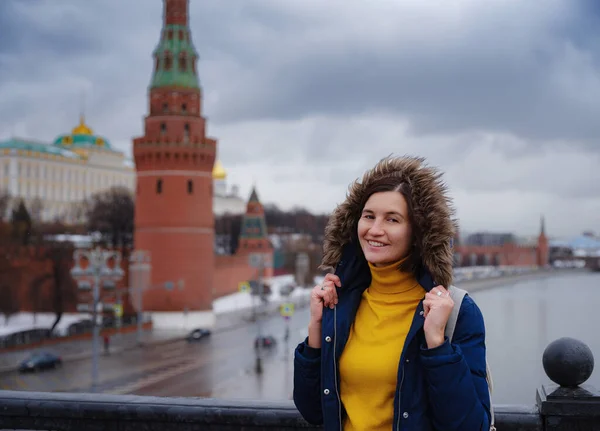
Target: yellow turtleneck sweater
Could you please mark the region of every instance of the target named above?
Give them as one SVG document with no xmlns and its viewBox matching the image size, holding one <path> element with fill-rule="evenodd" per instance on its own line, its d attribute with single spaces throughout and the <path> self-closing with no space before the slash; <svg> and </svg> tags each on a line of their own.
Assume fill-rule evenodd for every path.
<svg viewBox="0 0 600 431">
<path fill-rule="evenodd" d="M 394 400 L 400 356 L 418 304 L 425 294 L 425 290 L 420 286 L 412 274 L 398 271 L 398 262 L 384 267 L 375 267 L 370 264 L 372 279 L 371 285 L 364 292 L 346 345 L 339 361 L 340 379 L 340 396 L 347 413 L 343 430 L 366 430 L 375 431 L 392 429 L 394 409 Z"/>
</svg>

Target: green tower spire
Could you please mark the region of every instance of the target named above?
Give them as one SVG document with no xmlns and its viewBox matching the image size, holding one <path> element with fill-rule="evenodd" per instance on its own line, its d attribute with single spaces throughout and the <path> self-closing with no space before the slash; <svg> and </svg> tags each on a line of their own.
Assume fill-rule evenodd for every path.
<svg viewBox="0 0 600 431">
<path fill-rule="evenodd" d="M 196 67 L 198 55 L 192 41 L 191 34 L 188 24 L 188 0 L 164 0 L 164 19 L 160 42 L 153 52 L 155 65 L 150 87 L 154 88 L 169 87 L 179 87 L 196 89 L 200 88 Z"/>
<path fill-rule="evenodd" d="M 264 209 L 259 199 L 256 191 L 256 187 L 253 186 L 250 197 L 247 203 L 247 209 L 243 218 L 240 236 L 241 239 L 262 239 L 267 238 L 268 234 L 264 211 Z"/>
</svg>

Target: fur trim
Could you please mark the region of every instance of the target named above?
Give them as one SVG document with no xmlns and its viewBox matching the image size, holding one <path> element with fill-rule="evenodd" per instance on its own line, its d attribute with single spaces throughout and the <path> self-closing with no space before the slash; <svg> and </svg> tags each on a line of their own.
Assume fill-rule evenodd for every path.
<svg viewBox="0 0 600 431">
<path fill-rule="evenodd" d="M 447 188 L 441 178 L 442 174 L 435 169 L 425 165 L 425 158 L 411 157 L 390 157 L 383 159 L 363 175 L 362 181 L 356 180 L 349 186 L 346 200 L 337 207 L 330 217 L 325 230 L 323 257 L 320 269 L 334 269 L 342 257 L 342 247 L 356 238 L 356 227 L 362 210 L 361 205 L 366 187 L 374 180 L 387 176 L 399 177 L 411 187 L 414 218 L 422 233 L 422 240 L 420 246 L 422 253 L 422 264 L 428 269 L 436 283 L 448 287 L 452 284 L 453 266 L 453 257 L 452 242 L 457 228 L 453 219 L 454 211 L 450 199 L 447 195 Z"/>
</svg>

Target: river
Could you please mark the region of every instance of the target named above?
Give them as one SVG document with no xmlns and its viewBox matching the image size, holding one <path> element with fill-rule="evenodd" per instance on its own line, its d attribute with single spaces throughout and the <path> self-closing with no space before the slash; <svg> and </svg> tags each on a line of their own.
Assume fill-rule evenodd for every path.
<svg viewBox="0 0 600 431">
<path fill-rule="evenodd" d="M 584 272 L 561 272 L 540 278 L 514 282 L 492 288 L 478 290 L 471 293 L 483 313 L 486 325 L 486 341 L 488 352 L 488 360 L 494 381 L 493 402 L 501 404 L 531 404 L 535 402 L 535 390 L 542 384 L 552 383 L 545 374 L 542 364 L 543 351 L 550 342 L 565 336 L 576 338 L 586 343 L 594 354 L 596 361 L 600 358 L 600 336 L 598 332 L 600 327 L 600 273 Z M 586 383 L 600 389 L 600 373 L 597 369 Z"/>
<path fill-rule="evenodd" d="M 468 290 L 482 311 L 486 326 L 486 341 L 488 352 L 488 360 L 492 373 L 494 384 L 493 401 L 497 404 L 534 404 L 536 390 L 540 385 L 552 383 L 545 374 L 542 364 L 543 351 L 550 342 L 565 336 L 576 338 L 586 343 L 594 353 L 596 361 L 600 361 L 600 273 L 573 270 L 573 272 L 565 271 L 550 272 L 545 275 L 489 281 L 479 281 L 461 286 Z M 596 370 L 586 384 L 591 384 L 600 390 L 600 371 Z M 299 310 L 295 318 L 308 320 L 308 310 Z"/>
</svg>

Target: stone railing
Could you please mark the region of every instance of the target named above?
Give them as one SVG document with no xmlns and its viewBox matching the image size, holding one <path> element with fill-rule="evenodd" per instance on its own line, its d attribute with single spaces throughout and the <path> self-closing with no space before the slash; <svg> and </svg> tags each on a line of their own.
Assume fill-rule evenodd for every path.
<svg viewBox="0 0 600 431">
<path fill-rule="evenodd" d="M 217 399 L 179 398 L 160 398 L 156 397 L 0 391 L 0 429 L 73 431 L 102 430 L 136 431 L 141 430 L 181 431 L 202 430 L 270 430 L 287 431 L 303 429 L 320 429 L 309 425 L 303 420 L 291 402 L 232 401 Z M 594 363 L 592 352 L 585 344 L 571 338 L 562 338 L 550 344 L 543 354 L 543 366 L 548 376 L 557 386 L 543 387 L 538 390 L 536 403 L 530 406 L 496 406 L 496 426 L 499 431 L 558 430 L 600 430 L 600 393 L 591 387 L 581 386 L 591 375 Z"/>
</svg>

